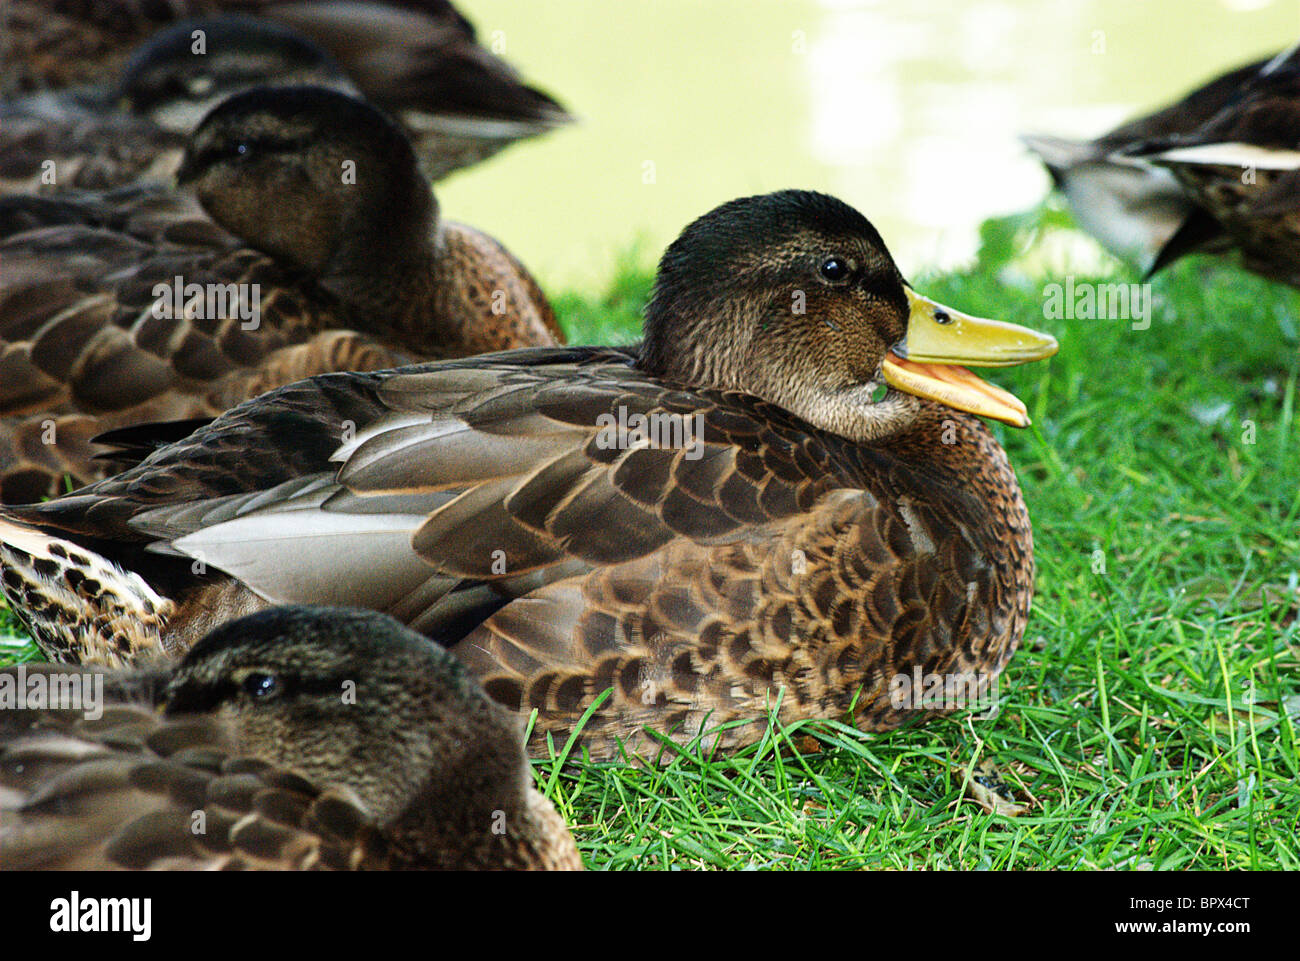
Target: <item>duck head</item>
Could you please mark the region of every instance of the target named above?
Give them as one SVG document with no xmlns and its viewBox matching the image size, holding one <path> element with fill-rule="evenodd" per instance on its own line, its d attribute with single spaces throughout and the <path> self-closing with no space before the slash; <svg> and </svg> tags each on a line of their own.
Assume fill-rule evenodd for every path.
<svg viewBox="0 0 1300 961">
<path fill-rule="evenodd" d="M 775 403 L 820 428 L 863 443 L 906 431 L 933 402 L 1021 427 L 1029 425 L 1026 409 L 1016 397 L 973 376 L 964 366 L 1010 366 L 1052 356 L 1059 347 L 1053 337 L 1017 325 L 972 317 L 928 300 L 908 286 L 876 229 L 858 211 L 825 194 L 794 190 L 734 200 L 719 207 L 690 224 L 663 256 L 647 313 L 640 364 L 648 370 L 686 385 L 742 391 Z"/>
<path fill-rule="evenodd" d="M 194 131 L 177 179 L 192 190 L 212 218 L 252 246 L 318 277 L 363 274 L 369 264 L 400 265 L 428 255 L 438 210 L 429 185 L 420 172 L 409 140 L 393 121 L 366 103 L 332 89 L 317 87 L 261 87 L 232 96 L 212 111 Z"/>
<path fill-rule="evenodd" d="M 297 771 L 317 783 L 349 786 L 381 825 L 402 818 L 450 817 L 449 809 L 455 809 L 458 820 L 489 824 L 494 810 L 510 810 L 525 797 L 527 768 L 518 721 L 484 694 L 457 661 L 426 638 L 375 612 L 319 607 L 281 607 L 259 612 L 222 625 L 195 645 L 177 667 L 163 695 L 167 716 L 211 713 L 230 722 L 240 748 Z"/>
<path fill-rule="evenodd" d="M 351 93 L 356 90 L 329 53 L 292 29 L 257 18 L 235 15 L 186 19 L 160 31 L 133 53 L 124 67 L 117 97 L 134 115 L 147 116 L 164 128 L 181 133 L 191 132 L 211 109 L 232 94 L 268 84 L 320 85 Z"/>
</svg>

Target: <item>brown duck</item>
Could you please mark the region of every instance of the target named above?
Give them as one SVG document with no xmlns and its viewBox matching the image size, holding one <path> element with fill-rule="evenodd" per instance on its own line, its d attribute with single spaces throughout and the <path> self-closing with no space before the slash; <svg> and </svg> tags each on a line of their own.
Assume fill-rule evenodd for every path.
<svg viewBox="0 0 1300 961">
<path fill-rule="evenodd" d="M 1300 48 L 1300 44 L 1268 61 L 1242 84 L 1236 96 L 1195 129 L 1142 140 L 1123 149 L 1122 157 L 1169 170 L 1196 206 L 1194 211 L 1162 249 L 1152 270 L 1157 270 L 1187 254 L 1199 251 L 1240 250 L 1245 267 L 1269 278 L 1300 287 Z"/>
<path fill-rule="evenodd" d="M 331 89 L 263 88 L 234 96 L 212 113 L 193 137 L 180 178 L 202 204 L 159 188 L 139 187 L 98 195 L 0 199 L 0 498 L 9 503 L 32 501 L 63 489 L 63 476 L 85 483 L 106 471 L 89 439 L 101 432 L 149 421 L 208 417 L 276 386 L 324 371 L 381 369 L 420 359 L 463 356 L 517 346 L 557 344 L 563 339 L 546 299 L 522 265 L 496 241 L 470 227 L 439 220 L 437 204 L 402 132 L 372 107 Z"/>
<path fill-rule="evenodd" d="M 581 869 L 574 841 L 553 806 L 533 788 L 518 719 L 487 697 L 458 663 L 430 641 L 381 615 L 362 611 L 301 607 L 271 609 L 231 623 L 205 637 L 171 670 L 105 672 L 36 663 L 0 670 L 0 696 L 11 698 L 0 715 L 0 865 L 7 869 Z"/>
<path fill-rule="evenodd" d="M 1248 269 L 1300 287 L 1300 46 L 1219 76 L 1168 107 L 1130 122 L 1089 143 L 1046 137 L 1027 137 L 1026 142 L 1045 160 L 1057 188 L 1063 192 L 1081 226 L 1114 253 L 1140 264 L 1150 275 L 1192 252 L 1224 253 L 1239 250 Z"/>
<path fill-rule="evenodd" d="M 7 511 L 0 523 L 4 589 L 47 653 L 59 659 L 117 663 L 161 648 L 182 651 L 218 621 L 276 602 L 344 603 L 385 611 L 430 636 L 444 638 L 497 700 L 522 712 L 538 709 L 538 730 L 566 738 L 595 699 L 612 690 L 585 726 L 583 742 L 597 758 L 646 747 L 643 725 L 685 740 L 700 732 L 724 749 L 753 741 L 779 696 L 784 719 L 848 716 L 864 730 L 885 730 L 932 712 L 894 698 L 900 674 L 963 675 L 985 683 L 1003 669 L 1023 635 L 1034 578 L 1029 518 L 1007 456 L 976 414 L 1024 427 L 1025 405 L 954 364 L 1013 365 L 1052 355 L 1056 341 L 1026 328 L 970 317 L 929 302 L 908 287 L 877 232 L 858 212 L 825 194 L 787 191 L 729 202 L 691 224 L 662 258 L 641 345 L 522 350 L 385 372 L 325 375 L 247 402 L 118 476 L 53 502 Z"/>
<path fill-rule="evenodd" d="M 1129 121 L 1090 142 L 1033 134 L 1022 139 L 1040 157 L 1052 178 L 1054 186 L 1064 195 L 1079 226 L 1115 255 L 1151 270 L 1165 244 L 1175 235 L 1197 207 L 1172 174 L 1161 168 L 1124 159 L 1116 155 L 1137 142 L 1194 131 L 1240 94 L 1244 85 L 1269 61 L 1263 60 L 1239 67 L 1194 90 L 1180 100 L 1154 112 Z"/>
<path fill-rule="evenodd" d="M 147 180 L 170 184 L 181 163 L 188 138 L 211 109 L 231 95 L 266 84 L 327 86 L 353 95 L 358 92 L 331 57 L 315 44 L 286 27 L 257 18 L 228 16 L 190 20 L 159 32 L 130 57 L 117 84 L 52 92 L 45 91 L 0 103 L 0 189 L 5 193 L 52 194 L 69 189 L 104 190 Z M 200 52 L 195 52 L 195 31 L 205 38 Z"/>
<path fill-rule="evenodd" d="M 493 155 L 508 145 L 571 122 L 573 118 L 550 95 L 525 84 L 511 66 L 478 44 L 474 26 L 446 0 L 184 0 L 150 3 L 128 0 L 9 0 L 0 7 L 0 94 L 98 84 L 117 74 L 134 49 L 162 29 L 187 18 L 233 13 L 254 16 L 293 29 L 329 52 L 369 101 L 392 113 L 410 133 L 429 176 L 435 179 Z"/>
</svg>

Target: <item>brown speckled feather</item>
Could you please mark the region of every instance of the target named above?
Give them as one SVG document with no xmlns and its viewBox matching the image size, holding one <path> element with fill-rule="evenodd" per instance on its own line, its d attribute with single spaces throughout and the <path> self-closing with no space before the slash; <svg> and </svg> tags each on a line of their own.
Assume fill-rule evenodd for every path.
<svg viewBox="0 0 1300 961">
<path fill-rule="evenodd" d="M 89 439 L 100 433 L 130 424 L 214 415 L 251 396 L 321 371 L 384 369 L 410 358 L 347 327 L 347 309 L 300 272 L 287 270 L 219 229 L 185 198 L 159 190 L 156 199 L 174 202 L 174 218 L 158 223 L 164 212 L 156 205 L 149 216 L 131 220 L 88 213 L 84 219 L 100 226 L 66 223 L 22 232 L 0 241 L 0 500 L 21 504 L 56 492 L 65 473 L 81 484 L 103 474 Z M 171 285 L 177 275 L 187 283 L 257 285 L 263 293 L 256 328 L 232 306 L 220 314 L 155 316 L 155 284 Z M 92 211 L 101 197 L 86 200 Z"/>
<path fill-rule="evenodd" d="M 143 180 L 165 181 L 179 168 L 185 145 L 185 136 L 164 129 L 144 118 L 114 115 L 70 117 L 58 122 L 37 113 L 0 109 L 0 193 L 49 193 L 64 189 L 105 190 Z"/>
<path fill-rule="evenodd" d="M 1042 159 L 1056 187 L 1064 195 L 1080 228 L 1093 235 L 1108 249 L 1152 272 L 1169 262 L 1167 255 L 1194 231 L 1199 249 L 1223 249 L 1220 233 L 1197 232 L 1202 213 L 1195 200 L 1167 170 L 1117 157 L 1135 144 L 1193 133 L 1241 95 L 1243 90 L 1270 60 L 1264 59 L 1236 68 L 1192 91 L 1178 101 L 1147 115 L 1132 119 L 1092 141 L 1077 141 L 1048 136 L 1026 136 L 1023 141 Z"/>
<path fill-rule="evenodd" d="M 0 730 L 0 786 L 9 798 L 5 828 L 0 828 L 0 859 L 9 870 L 344 868 L 367 867 L 365 816 L 346 795 L 324 792 L 302 778 L 253 758 L 241 757 L 232 744 L 229 727 L 210 718 L 165 721 L 151 705 L 111 705 L 96 722 L 70 712 L 38 718 L 23 733 Z M 46 665 L 32 665 L 27 674 L 51 672 Z M 29 712 L 5 712 L 19 719 Z"/>
</svg>

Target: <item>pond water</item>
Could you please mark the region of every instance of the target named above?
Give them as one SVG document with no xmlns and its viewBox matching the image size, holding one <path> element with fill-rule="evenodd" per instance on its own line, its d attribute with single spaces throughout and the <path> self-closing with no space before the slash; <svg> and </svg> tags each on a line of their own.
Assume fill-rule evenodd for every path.
<svg viewBox="0 0 1300 961">
<path fill-rule="evenodd" d="M 648 265 L 688 221 L 728 198 L 786 187 L 814 188 L 836 194 L 864 212 L 879 228 L 905 273 L 958 264 L 974 252 L 977 226 L 986 217 L 1030 207 L 1047 191 L 1047 176 L 1016 140 L 1021 131 L 1090 137 L 1140 111 L 1161 105 L 1223 70 L 1285 47 L 1300 37 L 1300 0 L 742 0 L 457 0 L 486 44 L 493 44 L 531 81 L 564 102 L 582 123 L 514 148 L 440 186 L 443 214 L 490 230 L 520 256 L 549 289 L 602 283 L 636 240 Z"/>
</svg>

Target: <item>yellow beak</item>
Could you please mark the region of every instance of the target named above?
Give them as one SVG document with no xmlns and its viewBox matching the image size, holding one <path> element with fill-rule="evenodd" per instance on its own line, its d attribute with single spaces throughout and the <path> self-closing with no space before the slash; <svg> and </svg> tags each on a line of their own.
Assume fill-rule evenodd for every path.
<svg viewBox="0 0 1300 961">
<path fill-rule="evenodd" d="M 1016 427 L 1026 427 L 1030 423 L 1025 405 L 1012 394 L 985 382 L 962 366 L 1012 366 L 1051 357 L 1060 347 L 1054 337 L 1018 325 L 974 317 L 949 309 L 908 289 L 910 315 L 905 340 L 887 354 L 882 366 L 885 382 L 897 389 L 959 410 L 995 419 Z"/>
</svg>

